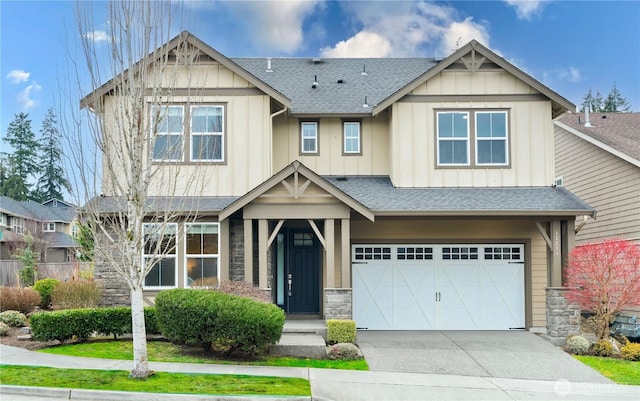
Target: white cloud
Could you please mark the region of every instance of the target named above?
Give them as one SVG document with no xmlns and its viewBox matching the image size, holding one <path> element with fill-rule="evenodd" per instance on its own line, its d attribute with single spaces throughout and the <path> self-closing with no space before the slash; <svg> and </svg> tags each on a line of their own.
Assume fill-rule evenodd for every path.
<svg viewBox="0 0 640 401">
<path fill-rule="evenodd" d="M 544 4 L 544 0 L 504 0 L 507 4 L 515 8 L 517 16 L 521 19 L 530 20 L 536 14 L 540 13 L 542 9 Z"/>
<path fill-rule="evenodd" d="M 391 52 L 391 45 L 387 39 L 380 35 L 372 32 L 361 31 L 354 36 L 346 40 L 338 42 L 333 48 L 327 47 L 321 50 L 322 57 L 330 57 L 343 58 L 352 57 L 356 58 L 361 57 L 369 57 L 373 58 L 382 57 L 387 57 Z"/>
<path fill-rule="evenodd" d="M 576 83 L 574 82 L 579 82 L 582 80 L 581 73 L 579 69 L 571 66 L 564 68 L 557 68 L 550 72 L 544 72 L 545 80 L 553 79 L 552 77 L 558 78 L 566 81 Z"/>
<path fill-rule="evenodd" d="M 357 32 L 351 37 L 341 41 L 332 47 L 322 49 L 323 54 L 331 54 L 338 53 L 343 57 L 352 57 L 362 51 L 355 43 L 364 43 L 365 38 L 378 43 L 388 42 L 390 50 L 384 54 L 393 57 L 424 56 L 447 56 L 458 47 L 463 45 L 473 39 L 477 40 L 488 46 L 489 42 L 489 32 L 483 23 L 476 22 L 470 17 L 462 20 L 454 8 L 429 2 L 352 2 L 340 3 L 346 14 L 350 16 L 353 26 L 357 28 Z M 455 46 L 458 41 L 460 46 Z M 351 52 L 345 53 L 346 49 Z"/>
<path fill-rule="evenodd" d="M 238 1 L 221 3 L 228 7 L 232 13 L 237 15 L 238 19 L 246 21 L 247 26 L 255 40 L 268 49 L 288 53 L 293 53 L 304 45 L 303 22 L 315 9 L 321 3 L 317 0 L 299 0 L 297 1 Z"/>
<path fill-rule="evenodd" d="M 84 36 L 87 39 L 96 43 L 106 42 L 110 41 L 108 33 L 106 31 L 94 30 L 95 31 L 85 33 Z"/>
<path fill-rule="evenodd" d="M 33 82 L 18 94 L 18 101 L 22 108 L 22 110 L 26 112 L 36 105 L 37 101 L 33 99 L 34 92 L 38 92 L 43 88 L 35 81 L 31 81 Z"/>
<path fill-rule="evenodd" d="M 11 70 L 6 76 L 6 78 L 10 80 L 11 83 L 16 84 L 28 81 L 30 74 L 31 73 L 21 70 Z"/>
</svg>

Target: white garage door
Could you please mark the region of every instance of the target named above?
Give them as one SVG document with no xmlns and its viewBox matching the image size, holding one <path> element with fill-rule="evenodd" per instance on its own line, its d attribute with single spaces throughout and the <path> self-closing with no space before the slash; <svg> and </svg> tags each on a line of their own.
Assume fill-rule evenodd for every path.
<svg viewBox="0 0 640 401">
<path fill-rule="evenodd" d="M 522 244 L 472 244 L 468 245 L 354 245 L 352 250 L 353 294 L 353 317 L 358 327 L 374 330 L 497 330 L 520 329 L 525 327 L 524 270 L 524 253 Z"/>
</svg>

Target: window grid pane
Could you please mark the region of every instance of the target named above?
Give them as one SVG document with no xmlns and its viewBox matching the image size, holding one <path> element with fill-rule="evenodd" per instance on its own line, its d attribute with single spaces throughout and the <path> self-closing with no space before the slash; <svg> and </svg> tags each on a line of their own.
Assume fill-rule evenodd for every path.
<svg viewBox="0 0 640 401">
<path fill-rule="evenodd" d="M 187 286 L 191 286 L 194 281 L 212 278 L 218 279 L 218 238 L 219 228 L 218 223 L 210 223 L 206 224 L 189 224 L 186 228 L 186 276 Z"/>
<path fill-rule="evenodd" d="M 224 149 L 224 129 L 223 106 L 196 106 L 191 108 L 191 159 L 197 161 L 223 161 Z"/>
<path fill-rule="evenodd" d="M 360 122 L 344 122 L 344 153 L 360 153 Z"/>
<path fill-rule="evenodd" d="M 507 112 L 475 112 L 476 126 L 476 162 L 480 165 L 503 165 L 507 164 Z"/>
<path fill-rule="evenodd" d="M 302 148 L 302 153 L 317 153 L 317 123 L 313 122 L 304 122 L 301 124 Z"/>
<path fill-rule="evenodd" d="M 153 106 L 151 109 L 151 125 L 152 137 L 154 138 L 153 155 L 153 160 L 176 161 L 182 160 L 182 145 L 184 124 L 183 121 L 183 115 L 184 111 L 182 106 Z"/>
<path fill-rule="evenodd" d="M 469 145 L 468 112 L 437 112 L 438 160 L 438 165 L 469 165 Z"/>
<path fill-rule="evenodd" d="M 154 264 L 145 278 L 144 287 L 174 287 L 176 284 L 176 241 L 177 225 L 174 223 L 165 224 L 145 223 L 143 226 L 144 239 L 144 251 L 143 259 L 145 264 L 155 260 Z"/>
</svg>

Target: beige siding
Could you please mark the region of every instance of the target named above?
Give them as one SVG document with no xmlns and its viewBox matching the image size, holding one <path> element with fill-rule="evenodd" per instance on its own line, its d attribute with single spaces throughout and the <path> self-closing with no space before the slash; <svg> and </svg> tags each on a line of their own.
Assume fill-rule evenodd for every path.
<svg viewBox="0 0 640 401">
<path fill-rule="evenodd" d="M 366 118 L 361 120 L 361 155 L 343 155 L 343 119 L 339 118 L 304 119 L 288 118 L 281 116 L 274 118 L 273 153 L 273 171 L 277 172 L 292 162 L 298 160 L 317 173 L 323 175 L 389 175 L 388 124 L 388 113 L 383 113 L 379 116 L 374 118 Z M 319 151 L 318 155 L 301 155 L 300 150 L 300 121 L 318 121 L 319 138 L 318 143 Z"/>
<path fill-rule="evenodd" d="M 636 240 L 640 239 L 640 168 L 629 163 L 594 145 L 556 126 L 555 131 L 556 150 L 556 174 L 563 177 L 564 185 L 571 191 L 597 210 L 597 220 L 590 219 L 580 232 L 576 236 L 576 244 L 582 244 L 590 242 L 597 242 L 607 238 L 619 237 Z"/>
<path fill-rule="evenodd" d="M 532 221 L 523 221 L 461 220 L 433 220 L 417 219 L 379 219 L 374 223 L 362 220 L 353 220 L 351 225 L 352 243 L 401 243 L 405 242 L 414 243 L 440 243 L 444 242 L 455 243 L 483 243 L 500 242 L 523 243 L 527 245 L 526 252 L 528 273 L 525 278 L 527 305 L 527 320 L 529 327 L 546 327 L 545 290 L 547 286 L 547 255 L 546 244 Z"/>
<path fill-rule="evenodd" d="M 505 95 L 505 101 L 451 101 L 433 102 L 401 101 L 392 106 L 394 116 L 391 125 L 391 178 L 397 187 L 462 187 L 549 186 L 554 178 L 553 155 L 553 127 L 551 119 L 551 102 L 532 99 L 528 101 L 509 100 L 509 95 L 536 95 L 532 89 L 506 72 L 485 72 L 472 74 L 467 72 L 443 72 L 414 90 L 412 95 L 467 95 L 486 94 Z M 509 111 L 509 167 L 489 167 L 437 168 L 436 163 L 436 113 L 437 109 L 501 109 Z"/>
</svg>

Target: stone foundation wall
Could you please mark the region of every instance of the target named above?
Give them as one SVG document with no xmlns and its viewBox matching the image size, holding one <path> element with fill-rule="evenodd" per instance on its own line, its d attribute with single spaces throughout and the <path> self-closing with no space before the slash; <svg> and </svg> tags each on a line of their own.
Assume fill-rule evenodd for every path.
<svg viewBox="0 0 640 401">
<path fill-rule="evenodd" d="M 345 289 L 341 288 L 328 288 L 324 290 L 324 319 L 352 319 L 352 288 Z"/>
<path fill-rule="evenodd" d="M 564 287 L 551 287 L 546 289 L 546 322 L 547 335 L 553 344 L 560 346 L 566 345 L 567 337 L 580 334 L 581 313 L 579 305 L 569 303 L 566 299 L 564 295 L 568 289 Z"/>
</svg>

